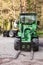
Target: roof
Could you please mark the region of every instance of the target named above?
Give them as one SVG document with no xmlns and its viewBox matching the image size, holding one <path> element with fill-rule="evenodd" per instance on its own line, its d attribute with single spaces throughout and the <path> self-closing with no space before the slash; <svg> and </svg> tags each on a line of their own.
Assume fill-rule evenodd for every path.
<svg viewBox="0 0 43 65">
<path fill-rule="evenodd" d="M 20 13 L 20 15 L 36 15 L 36 13 Z"/>
</svg>

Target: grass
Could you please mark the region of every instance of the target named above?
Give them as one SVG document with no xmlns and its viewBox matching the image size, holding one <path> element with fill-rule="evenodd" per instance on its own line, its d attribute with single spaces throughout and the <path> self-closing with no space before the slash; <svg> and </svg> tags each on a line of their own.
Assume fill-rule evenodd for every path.
<svg viewBox="0 0 43 65">
<path fill-rule="evenodd" d="M 37 33 L 39 37 L 43 37 L 43 30 L 38 30 Z"/>
<path fill-rule="evenodd" d="M 43 30 L 38 30 L 37 33 L 39 35 L 43 35 Z"/>
</svg>

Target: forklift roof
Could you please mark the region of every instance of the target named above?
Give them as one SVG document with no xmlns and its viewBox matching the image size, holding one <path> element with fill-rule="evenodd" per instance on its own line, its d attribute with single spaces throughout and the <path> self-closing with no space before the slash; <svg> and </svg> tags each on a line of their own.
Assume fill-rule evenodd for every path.
<svg viewBox="0 0 43 65">
<path fill-rule="evenodd" d="M 20 13 L 20 15 L 36 15 L 36 13 Z"/>
</svg>

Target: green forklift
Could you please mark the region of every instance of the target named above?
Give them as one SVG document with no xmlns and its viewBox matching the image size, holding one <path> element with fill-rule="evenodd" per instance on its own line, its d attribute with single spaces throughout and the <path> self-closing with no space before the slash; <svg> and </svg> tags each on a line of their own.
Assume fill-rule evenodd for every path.
<svg viewBox="0 0 43 65">
<path fill-rule="evenodd" d="M 39 23 L 38 21 L 37 23 L 37 19 L 35 18 L 37 18 L 37 14 L 35 13 L 21 13 L 20 16 L 20 20 L 17 24 L 19 29 L 17 35 L 15 39 L 14 46 L 15 51 L 16 50 L 20 50 L 31 51 L 31 47 L 33 47 L 33 51 L 38 51 L 39 49 L 39 39 L 37 34 L 37 30 Z"/>
</svg>

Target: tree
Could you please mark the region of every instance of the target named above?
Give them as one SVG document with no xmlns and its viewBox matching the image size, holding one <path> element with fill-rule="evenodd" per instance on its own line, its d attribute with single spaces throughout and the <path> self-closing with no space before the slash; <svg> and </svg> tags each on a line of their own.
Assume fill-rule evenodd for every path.
<svg viewBox="0 0 43 65">
<path fill-rule="evenodd" d="M 27 0 L 27 11 L 29 12 L 33 10 L 31 1 L 29 0 Z"/>
<path fill-rule="evenodd" d="M 3 24 L 6 30 L 7 30 L 8 22 L 8 20 L 6 19 L 4 19 L 4 24 Z"/>
</svg>

